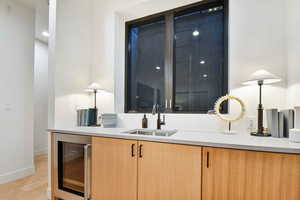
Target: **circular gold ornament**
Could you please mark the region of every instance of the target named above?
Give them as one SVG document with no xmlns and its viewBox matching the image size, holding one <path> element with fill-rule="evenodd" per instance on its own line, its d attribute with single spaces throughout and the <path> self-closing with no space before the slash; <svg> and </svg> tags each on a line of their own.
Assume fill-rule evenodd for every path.
<svg viewBox="0 0 300 200">
<path fill-rule="evenodd" d="M 217 116 L 222 120 L 228 123 L 229 123 L 229 133 L 231 130 L 231 123 L 234 122 L 241 120 L 244 116 L 246 111 L 244 102 L 239 98 L 234 96 L 227 95 L 222 97 L 221 97 L 216 101 L 214 109 Z M 220 110 L 222 103 L 229 100 L 234 100 L 238 102 L 239 103 L 241 107 L 241 111 L 237 117 L 235 118 L 229 119 L 231 118 L 227 118 L 220 113 Z"/>
</svg>

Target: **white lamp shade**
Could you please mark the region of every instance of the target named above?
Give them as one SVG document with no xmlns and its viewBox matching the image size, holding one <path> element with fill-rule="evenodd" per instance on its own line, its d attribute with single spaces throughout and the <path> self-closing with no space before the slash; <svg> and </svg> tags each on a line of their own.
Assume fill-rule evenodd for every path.
<svg viewBox="0 0 300 200">
<path fill-rule="evenodd" d="M 263 81 L 264 84 L 271 84 L 276 83 L 281 81 L 281 78 L 280 78 L 273 74 L 265 70 L 259 70 L 255 72 L 254 72 L 247 81 L 243 82 L 244 85 L 251 85 L 258 84 L 258 81 Z"/>
<path fill-rule="evenodd" d="M 91 83 L 85 90 L 87 92 L 91 92 L 98 91 L 96 92 L 103 91 L 103 89 L 100 84 L 93 82 L 95 83 Z"/>
</svg>

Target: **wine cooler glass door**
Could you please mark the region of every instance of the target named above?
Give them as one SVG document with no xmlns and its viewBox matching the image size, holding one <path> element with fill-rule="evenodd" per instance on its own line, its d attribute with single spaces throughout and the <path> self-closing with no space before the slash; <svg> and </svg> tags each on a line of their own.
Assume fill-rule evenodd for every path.
<svg viewBox="0 0 300 200">
<path fill-rule="evenodd" d="M 60 141 L 58 143 L 58 189 L 84 197 L 85 189 L 85 154 L 84 149 L 85 145 L 83 144 L 72 143 Z"/>
</svg>

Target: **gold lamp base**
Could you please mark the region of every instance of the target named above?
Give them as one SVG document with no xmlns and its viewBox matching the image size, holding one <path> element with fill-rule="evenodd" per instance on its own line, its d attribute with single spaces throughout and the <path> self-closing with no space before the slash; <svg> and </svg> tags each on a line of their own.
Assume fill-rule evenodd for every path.
<svg viewBox="0 0 300 200">
<path fill-rule="evenodd" d="M 265 131 L 263 132 L 251 132 L 252 137 L 253 136 L 262 137 L 270 137 L 271 135 L 269 132 Z"/>
</svg>

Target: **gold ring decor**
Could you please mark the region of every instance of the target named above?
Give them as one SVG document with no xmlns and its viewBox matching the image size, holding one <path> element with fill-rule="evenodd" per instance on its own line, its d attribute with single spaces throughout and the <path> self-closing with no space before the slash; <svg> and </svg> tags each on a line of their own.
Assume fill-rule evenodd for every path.
<svg viewBox="0 0 300 200">
<path fill-rule="evenodd" d="M 239 98 L 234 96 L 227 95 L 222 97 L 221 97 L 216 101 L 214 109 L 216 114 L 220 119 L 229 123 L 235 122 L 241 120 L 244 116 L 246 111 L 244 102 Z M 223 102 L 230 100 L 231 99 L 237 101 L 241 106 L 241 111 L 237 117 L 233 119 L 229 119 L 224 117 L 220 112 L 220 109 Z"/>
</svg>

